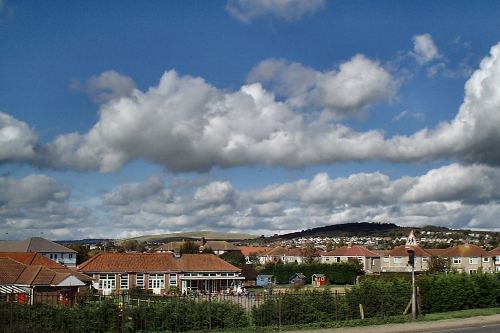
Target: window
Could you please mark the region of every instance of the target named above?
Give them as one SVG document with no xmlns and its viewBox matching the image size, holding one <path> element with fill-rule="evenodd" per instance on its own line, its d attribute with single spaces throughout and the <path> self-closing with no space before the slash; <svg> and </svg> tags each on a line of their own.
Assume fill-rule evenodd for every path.
<svg viewBox="0 0 500 333">
<path fill-rule="evenodd" d="M 428 261 L 428 257 L 422 257 L 422 263 L 427 263 Z"/>
<path fill-rule="evenodd" d="M 169 274 L 169 285 L 172 286 L 177 286 L 177 274 L 173 273 L 174 274 Z"/>
<path fill-rule="evenodd" d="M 461 264 L 461 258 L 459 257 L 453 257 L 453 263 L 454 265 L 458 265 Z"/>
<path fill-rule="evenodd" d="M 73 258 L 73 254 L 71 252 L 69 255 L 68 253 L 68 258 L 72 259 Z"/>
<path fill-rule="evenodd" d="M 400 257 L 394 257 L 393 259 L 393 263 L 396 264 L 401 264 L 402 262 L 402 258 Z"/>
<path fill-rule="evenodd" d="M 49 253 L 49 257 L 50 259 L 54 259 L 53 256 L 52 252 L 50 255 Z"/>
<path fill-rule="evenodd" d="M 496 264 L 500 264 L 500 256 L 496 256 L 495 258 L 495 262 Z"/>
<path fill-rule="evenodd" d="M 384 263 L 389 263 L 390 262 L 390 258 L 388 257 L 384 257 L 383 260 Z"/>
<path fill-rule="evenodd" d="M 116 287 L 116 278 L 115 274 L 100 274 L 99 277 L 99 288 L 102 289 L 115 289 Z"/>
<path fill-rule="evenodd" d="M 476 274 L 477 272 L 477 270 L 475 269 L 469 269 L 469 274 Z"/>
<path fill-rule="evenodd" d="M 151 289 L 163 289 L 164 287 L 164 274 L 149 274 L 148 288 Z"/>
<path fill-rule="evenodd" d="M 120 275 L 120 289 L 128 289 L 129 287 L 129 275 L 127 273 L 123 273 L 121 274 Z"/>
<path fill-rule="evenodd" d="M 341 258 L 339 257 L 335 257 L 335 262 L 339 263 L 341 260 Z"/>
<path fill-rule="evenodd" d="M 142 273 L 137 273 L 136 278 L 136 287 L 139 288 L 143 289 L 144 287 L 144 274 Z"/>
<path fill-rule="evenodd" d="M 489 263 L 490 259 L 489 257 L 483 257 L 483 263 Z"/>
<path fill-rule="evenodd" d="M 54 259 L 58 259 L 58 255 L 56 254 L 54 254 Z"/>
<path fill-rule="evenodd" d="M 470 257 L 469 260 L 469 264 L 473 265 L 477 265 L 478 263 L 478 258 L 476 257 Z"/>
</svg>

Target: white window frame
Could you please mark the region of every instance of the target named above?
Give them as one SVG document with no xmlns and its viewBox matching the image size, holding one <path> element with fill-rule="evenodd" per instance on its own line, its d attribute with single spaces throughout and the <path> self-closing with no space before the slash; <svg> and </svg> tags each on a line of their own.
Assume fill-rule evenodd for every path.
<svg viewBox="0 0 500 333">
<path fill-rule="evenodd" d="M 129 289 L 129 274 L 127 273 L 121 273 L 120 276 L 120 289 L 127 290 L 125 289 Z"/>
<path fill-rule="evenodd" d="M 469 264 L 472 265 L 477 265 L 478 263 L 478 257 L 469 257 Z"/>
<path fill-rule="evenodd" d="M 428 263 L 428 259 L 430 258 L 426 257 L 422 257 L 422 263 Z"/>
<path fill-rule="evenodd" d="M 402 262 L 402 257 L 398 257 L 400 256 L 396 257 L 393 257 L 393 264 L 401 264 Z"/>
<path fill-rule="evenodd" d="M 177 274 L 175 273 L 170 273 L 169 276 L 169 285 L 172 286 L 177 286 Z"/>
<path fill-rule="evenodd" d="M 453 257 L 452 259 L 452 263 L 455 265 L 460 265 L 461 263 L 461 257 Z"/>
<path fill-rule="evenodd" d="M 99 274 L 99 288 L 100 290 L 107 289 L 112 289 L 112 290 L 116 289 L 116 275 L 113 273 L 102 273 L 104 274 Z M 109 288 L 103 288 L 103 285 L 109 286 Z"/>
<path fill-rule="evenodd" d="M 148 283 L 148 289 L 163 289 L 165 288 L 165 284 L 164 275 L 163 273 L 151 273 L 149 274 Z"/>
<path fill-rule="evenodd" d="M 390 258 L 388 257 L 383 257 L 383 262 L 386 263 L 390 263 Z"/>
<path fill-rule="evenodd" d="M 136 276 L 136 287 L 142 289 L 144 289 L 145 283 L 145 274 L 143 273 L 137 273 Z"/>
<path fill-rule="evenodd" d="M 490 262 L 490 258 L 488 257 L 483 257 L 483 261 L 482 259 L 483 263 L 489 263 Z"/>
</svg>

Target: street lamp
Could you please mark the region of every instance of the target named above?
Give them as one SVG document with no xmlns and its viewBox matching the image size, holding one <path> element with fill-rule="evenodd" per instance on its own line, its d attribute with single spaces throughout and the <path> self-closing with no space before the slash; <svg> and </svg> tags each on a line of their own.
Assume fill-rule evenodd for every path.
<svg viewBox="0 0 500 333">
<path fill-rule="evenodd" d="M 415 252 L 413 249 L 409 249 L 407 250 L 409 259 L 408 261 L 408 265 L 410 265 L 412 270 L 412 297 L 411 301 L 412 313 L 412 319 L 416 321 L 416 298 L 415 277 Z"/>
</svg>

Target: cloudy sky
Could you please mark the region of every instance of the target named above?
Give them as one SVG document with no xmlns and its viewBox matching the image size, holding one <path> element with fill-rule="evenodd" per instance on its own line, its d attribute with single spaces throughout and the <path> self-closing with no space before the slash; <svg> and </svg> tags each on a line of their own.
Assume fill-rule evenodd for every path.
<svg viewBox="0 0 500 333">
<path fill-rule="evenodd" d="M 198 230 L 235 231 L 267 235 L 332 224 L 361 221 L 391 222 L 407 226 L 433 225 L 500 231 L 500 5 L 498 1 L 382 1 L 270 0 L 73 2 L 0 0 L 0 238 L 15 239 L 41 235 L 55 240 L 88 237 L 119 237 L 155 233 Z"/>
</svg>

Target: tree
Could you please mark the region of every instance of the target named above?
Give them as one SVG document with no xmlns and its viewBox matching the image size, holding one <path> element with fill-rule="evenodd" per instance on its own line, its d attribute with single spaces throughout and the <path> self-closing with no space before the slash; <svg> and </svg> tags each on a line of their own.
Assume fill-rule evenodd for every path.
<svg viewBox="0 0 500 333">
<path fill-rule="evenodd" d="M 431 257 L 431 258 L 428 264 L 428 272 L 430 273 L 445 272 L 450 270 L 450 261 L 448 258 L 438 257 Z"/>
<path fill-rule="evenodd" d="M 130 251 L 136 251 L 139 244 L 137 240 L 126 240 L 122 243 L 122 247 L 123 247 L 125 251 L 129 252 Z"/>
<path fill-rule="evenodd" d="M 328 240 L 326 244 L 326 252 L 329 252 L 333 250 L 333 242 L 330 240 Z"/>
<path fill-rule="evenodd" d="M 310 263 L 314 262 L 317 256 L 317 250 L 312 243 L 307 243 L 307 245 L 302 249 L 302 253 L 304 258 L 304 262 L 306 263 Z"/>
<path fill-rule="evenodd" d="M 197 245 L 192 241 L 187 241 L 183 243 L 180 248 L 180 254 L 195 254 L 199 253 L 199 246 Z"/>
<path fill-rule="evenodd" d="M 77 265 L 89 259 L 90 258 L 89 253 L 90 249 L 89 246 L 85 245 L 77 244 L 71 244 L 67 246 L 67 247 L 76 251 L 77 251 L 76 262 Z"/>
<path fill-rule="evenodd" d="M 241 268 L 245 263 L 245 258 L 241 252 L 239 251 L 228 251 L 219 256 L 221 257 L 220 258 L 228 262 L 233 265 Z"/>
</svg>

